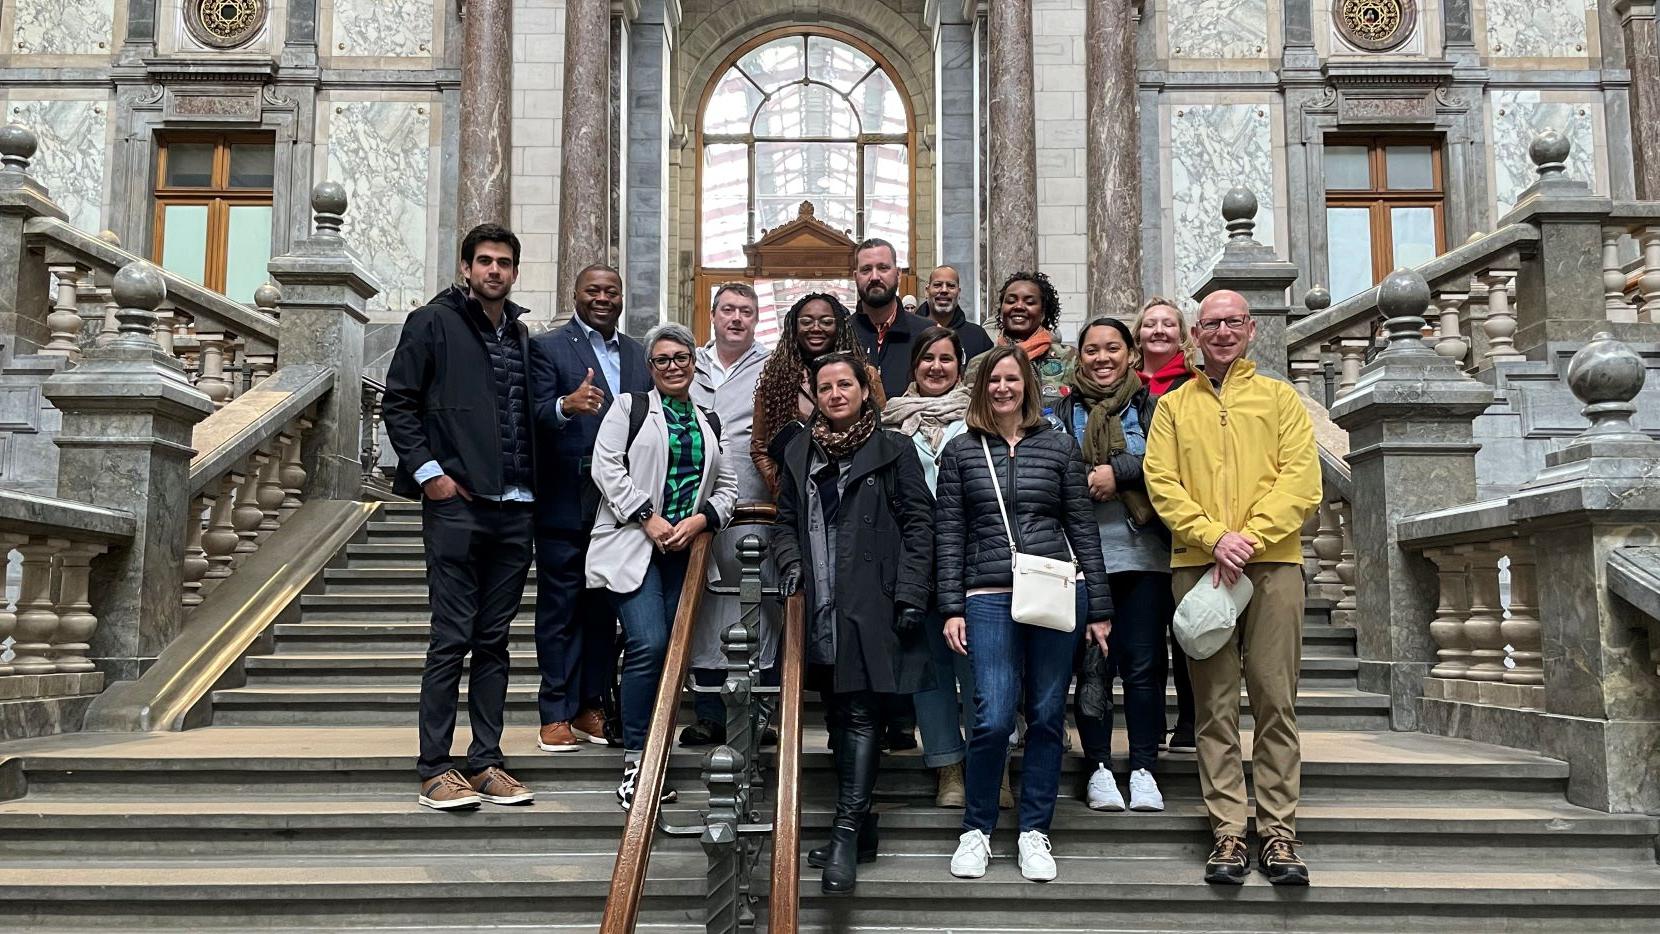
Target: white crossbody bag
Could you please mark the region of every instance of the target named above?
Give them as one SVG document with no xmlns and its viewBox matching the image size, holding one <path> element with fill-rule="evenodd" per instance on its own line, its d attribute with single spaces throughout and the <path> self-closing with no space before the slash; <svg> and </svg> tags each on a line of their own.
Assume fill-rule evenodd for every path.
<svg viewBox="0 0 1660 934">
<path fill-rule="evenodd" d="M 1063 561 L 1017 551 L 1011 525 L 1005 507 L 998 476 L 986 440 L 982 436 L 982 448 L 993 483 L 1000 514 L 1007 534 L 1012 558 L 1013 582 L 1011 608 L 1011 617 L 1015 622 L 1070 633 L 1076 629 L 1076 591 L 1078 570 L 1075 557 L 1068 542 L 1069 561 Z"/>
</svg>

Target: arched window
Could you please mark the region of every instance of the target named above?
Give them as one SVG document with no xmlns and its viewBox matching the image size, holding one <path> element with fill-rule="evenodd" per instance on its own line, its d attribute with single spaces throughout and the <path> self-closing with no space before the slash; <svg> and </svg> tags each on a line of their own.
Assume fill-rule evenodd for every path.
<svg viewBox="0 0 1660 934">
<path fill-rule="evenodd" d="M 706 332 L 707 305 L 714 282 L 752 278 L 762 299 L 762 336 L 771 336 L 776 302 L 789 293 L 815 289 L 851 295 L 851 275 L 833 281 L 804 277 L 786 269 L 754 268 L 744 250 L 768 232 L 797 219 L 803 201 L 811 202 L 817 220 L 855 240 L 876 236 L 894 242 L 901 269 L 908 268 L 912 251 L 913 175 L 911 116 L 903 88 L 873 50 L 852 38 L 818 30 L 767 34 L 739 49 L 717 72 L 705 94 L 699 125 L 698 318 L 700 336 Z"/>
</svg>

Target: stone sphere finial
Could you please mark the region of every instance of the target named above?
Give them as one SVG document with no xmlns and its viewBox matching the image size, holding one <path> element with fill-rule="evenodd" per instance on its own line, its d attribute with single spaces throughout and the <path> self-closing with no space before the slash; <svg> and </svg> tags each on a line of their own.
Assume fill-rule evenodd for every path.
<svg viewBox="0 0 1660 934">
<path fill-rule="evenodd" d="M 1259 206 L 1256 196 L 1251 190 L 1242 186 L 1236 186 L 1224 194 L 1221 210 L 1230 240 L 1254 240 L 1255 217 Z"/>
<path fill-rule="evenodd" d="M 121 243 L 119 235 L 114 231 L 110 229 L 105 229 L 97 234 L 97 239 L 109 245 L 119 247 Z"/>
<path fill-rule="evenodd" d="M 1329 291 L 1325 286 L 1315 285 L 1306 292 L 1303 299 L 1304 307 L 1311 313 L 1317 313 L 1330 307 L 1332 299 Z"/>
<path fill-rule="evenodd" d="M 147 262 L 141 260 L 129 263 L 116 272 L 112 280 L 111 295 L 117 304 L 118 340 L 128 343 L 153 344 L 157 317 L 155 310 L 167 297 L 166 281 L 159 269 Z"/>
<path fill-rule="evenodd" d="M 1541 178 L 1564 174 L 1566 167 L 1566 162 L 1571 150 L 1571 143 L 1569 139 L 1551 128 L 1547 128 L 1535 137 L 1528 148 L 1529 156 Z"/>
<path fill-rule="evenodd" d="M 277 306 L 281 298 L 281 291 L 275 283 L 268 281 L 257 287 L 253 295 L 253 302 L 256 307 L 270 314 L 275 314 Z"/>
<path fill-rule="evenodd" d="M 18 123 L 9 123 L 0 128 L 0 164 L 6 170 L 21 172 L 27 172 L 31 160 L 38 148 L 38 140 L 33 131 Z"/>
<path fill-rule="evenodd" d="M 1378 309 L 1385 319 L 1384 326 L 1389 342 L 1386 352 L 1431 352 L 1423 342 L 1422 331 L 1426 323 L 1425 314 L 1431 298 L 1430 290 L 1424 278 L 1414 270 L 1402 268 L 1394 271 L 1378 286 Z"/>
<path fill-rule="evenodd" d="M 311 205 L 314 212 L 316 232 L 318 236 L 339 236 L 343 219 L 348 203 L 347 193 L 340 183 L 333 181 L 323 181 L 313 188 L 311 196 Z"/>
<path fill-rule="evenodd" d="M 1599 332 L 1572 357 L 1567 373 L 1568 384 L 1575 397 L 1586 404 L 1581 413 L 1592 423 L 1577 440 L 1647 441 L 1648 437 L 1633 426 L 1630 420 L 1636 411 L 1635 399 L 1645 383 L 1645 370 L 1642 358 L 1625 343 L 1615 339 L 1610 332 Z"/>
</svg>

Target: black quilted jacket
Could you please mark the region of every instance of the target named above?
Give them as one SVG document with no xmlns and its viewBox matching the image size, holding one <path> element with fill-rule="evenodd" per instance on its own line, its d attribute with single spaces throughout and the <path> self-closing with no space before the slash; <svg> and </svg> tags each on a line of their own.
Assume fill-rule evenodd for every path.
<svg viewBox="0 0 1660 934">
<path fill-rule="evenodd" d="M 1039 428 L 1016 445 L 1014 458 L 1001 437 L 987 437 L 1019 552 L 1066 560 L 1068 541 L 1084 573 L 1089 599 L 1089 616 L 1079 624 L 1112 619 L 1113 607 L 1081 453 L 1071 435 L 1051 428 Z M 942 452 L 936 492 L 936 527 L 937 603 L 940 614 L 946 618 L 963 615 L 966 592 L 975 588 L 1012 587 L 1012 558 L 981 444 L 981 435 L 971 430 L 952 439 Z"/>
</svg>

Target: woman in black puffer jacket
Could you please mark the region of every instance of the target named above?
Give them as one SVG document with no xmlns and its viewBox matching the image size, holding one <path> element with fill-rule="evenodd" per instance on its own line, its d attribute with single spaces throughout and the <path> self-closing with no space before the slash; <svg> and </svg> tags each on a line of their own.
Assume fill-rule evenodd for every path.
<svg viewBox="0 0 1660 934">
<path fill-rule="evenodd" d="M 989 836 L 998 818 L 998 792 L 1017 709 L 1025 707 L 1028 719 L 1019 811 L 1019 858 L 1022 875 L 1034 881 L 1050 881 L 1056 874 L 1047 834 L 1057 797 L 1065 723 L 1065 704 L 1077 642 L 1086 623 L 1090 639 L 1104 645 L 1111 626 L 1112 602 L 1080 450 L 1070 434 L 1056 430 L 1043 418 L 1040 385 L 1023 349 L 1005 345 L 987 353 L 967 411 L 968 431 L 947 443 L 940 460 L 936 510 L 937 601 L 950 648 L 969 657 L 975 678 L 975 721 L 965 767 L 966 804 L 962 836 L 950 867 L 954 876 L 978 879 L 989 861 Z M 1085 585 L 1077 588 L 1077 626 L 1071 633 L 1017 623 L 1011 617 L 1012 551 L 1077 562 Z M 1001 512 L 991 470 L 995 468 L 1003 500 Z M 1003 510 L 1013 527 L 1014 543 L 1004 528 Z"/>
</svg>

